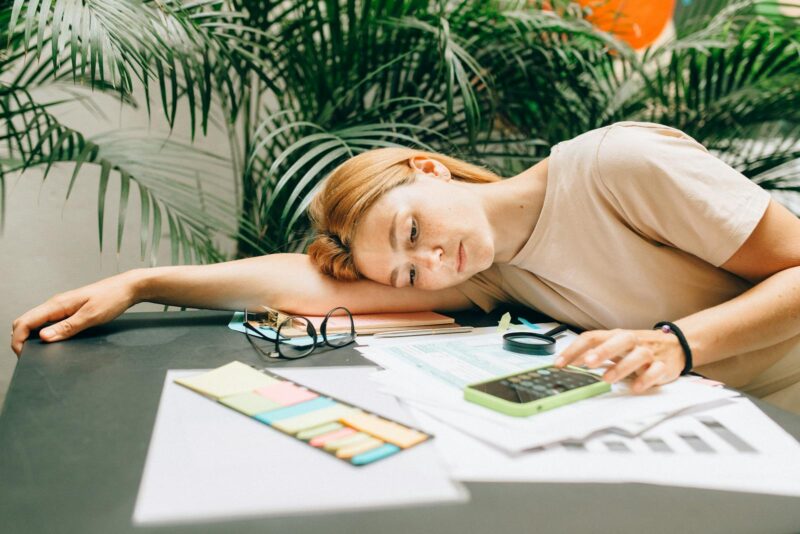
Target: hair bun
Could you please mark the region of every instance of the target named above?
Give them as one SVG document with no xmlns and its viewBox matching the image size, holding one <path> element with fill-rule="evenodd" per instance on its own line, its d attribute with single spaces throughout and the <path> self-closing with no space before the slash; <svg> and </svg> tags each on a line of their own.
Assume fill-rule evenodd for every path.
<svg viewBox="0 0 800 534">
<path fill-rule="evenodd" d="M 360 276 L 354 264 L 352 255 L 349 246 L 342 242 L 338 235 L 325 232 L 318 235 L 310 245 L 307 252 L 311 260 L 321 272 L 338 280 L 351 281 L 358 280 Z"/>
</svg>

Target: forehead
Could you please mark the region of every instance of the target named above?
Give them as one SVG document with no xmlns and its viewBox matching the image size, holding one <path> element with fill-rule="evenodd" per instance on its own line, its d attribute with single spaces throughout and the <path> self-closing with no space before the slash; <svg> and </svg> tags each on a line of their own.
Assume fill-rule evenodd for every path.
<svg viewBox="0 0 800 534">
<path fill-rule="evenodd" d="M 393 262 L 395 253 L 392 249 L 389 238 L 392 223 L 398 211 L 405 206 L 404 196 L 401 190 L 409 186 L 401 186 L 386 193 L 372 206 L 368 210 L 359 222 L 352 243 L 353 258 L 358 271 L 368 278 L 389 285 L 391 271 L 394 267 Z"/>
</svg>

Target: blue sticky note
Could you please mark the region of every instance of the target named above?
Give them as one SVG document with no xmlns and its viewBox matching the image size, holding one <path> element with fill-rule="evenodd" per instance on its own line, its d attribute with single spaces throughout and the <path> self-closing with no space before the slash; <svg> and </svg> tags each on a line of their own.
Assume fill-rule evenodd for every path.
<svg viewBox="0 0 800 534">
<path fill-rule="evenodd" d="M 260 421 L 270 425 L 277 421 L 284 419 L 301 415 L 321 409 L 329 407 L 338 404 L 333 400 L 326 397 L 317 397 L 315 399 L 279 409 L 257 414 L 254 417 Z"/>
<path fill-rule="evenodd" d="M 399 447 L 391 444 L 386 444 L 361 454 L 354 456 L 350 461 L 355 465 L 365 465 L 391 455 L 399 451 Z"/>
<path fill-rule="evenodd" d="M 522 317 L 518 317 L 518 321 L 525 326 L 533 330 L 541 330 L 541 327 L 536 324 L 530 322 Z"/>
</svg>

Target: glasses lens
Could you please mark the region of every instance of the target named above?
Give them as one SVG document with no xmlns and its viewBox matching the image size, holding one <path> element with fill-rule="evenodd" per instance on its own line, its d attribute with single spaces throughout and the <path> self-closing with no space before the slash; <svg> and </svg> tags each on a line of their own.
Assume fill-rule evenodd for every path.
<svg viewBox="0 0 800 534">
<path fill-rule="evenodd" d="M 290 359 L 295 359 L 304 357 L 310 354 L 314 349 L 316 345 L 316 331 L 311 323 L 306 319 L 302 317 L 291 317 L 281 323 L 277 331 L 278 339 L 278 352 L 282 357 Z"/>
<path fill-rule="evenodd" d="M 349 310 L 343 307 L 339 307 L 329 311 L 322 326 L 322 334 L 327 344 L 333 347 L 341 347 L 353 342 L 356 335 L 353 318 Z"/>
</svg>

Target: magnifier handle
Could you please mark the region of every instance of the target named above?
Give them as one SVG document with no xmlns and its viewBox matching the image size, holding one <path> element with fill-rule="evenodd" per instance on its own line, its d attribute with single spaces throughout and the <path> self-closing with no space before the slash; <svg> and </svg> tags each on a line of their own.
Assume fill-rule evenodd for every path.
<svg viewBox="0 0 800 534">
<path fill-rule="evenodd" d="M 568 330 L 569 326 L 565 324 L 561 324 L 555 328 L 543 334 L 544 336 L 548 336 L 552 337 L 558 334 L 567 330 Z"/>
</svg>

